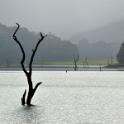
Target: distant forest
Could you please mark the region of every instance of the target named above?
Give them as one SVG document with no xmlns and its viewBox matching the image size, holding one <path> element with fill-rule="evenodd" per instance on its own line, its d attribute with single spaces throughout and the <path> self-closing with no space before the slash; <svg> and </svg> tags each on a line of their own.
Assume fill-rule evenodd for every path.
<svg viewBox="0 0 124 124">
<path fill-rule="evenodd" d="M 83 39 L 75 42 L 75 44 L 70 41 L 63 40 L 60 38 L 52 34 L 48 34 L 47 38 L 41 43 L 38 50 L 34 60 L 34 64 L 43 64 L 47 62 L 54 61 L 73 61 L 73 56 L 75 56 L 79 55 L 80 59 L 88 58 L 91 59 L 106 59 L 111 57 L 115 58 L 118 52 L 121 45 L 121 43 L 119 42 L 113 42 L 109 43 L 105 42 L 94 42 L 92 43 L 87 40 L 88 39 Z M 0 24 L 0 64 L 3 65 L 8 65 L 19 64 L 21 57 L 22 56 L 20 50 L 13 40 L 12 37 L 13 32 L 15 29 L 15 27 L 9 27 L 2 24 Z M 39 38 L 39 34 L 34 32 L 29 31 L 27 28 L 21 28 L 18 33 L 17 35 L 24 48 L 25 49 L 27 58 L 29 57 L 31 53 L 32 49 L 38 40 Z M 28 63 L 28 59 L 26 61 L 26 63 Z"/>
<path fill-rule="evenodd" d="M 58 37 L 51 34 L 48 34 L 44 41 L 40 44 L 39 48 L 36 55 L 34 59 L 34 64 L 44 64 L 45 62 L 52 61 L 73 61 L 73 57 L 74 55 L 77 56 L 78 54 L 78 49 L 76 45 L 71 43 L 72 42 L 62 40 Z M 16 43 L 13 41 L 12 36 L 13 33 L 15 29 L 15 27 L 8 27 L 4 25 L 0 24 L 0 64 L 12 65 L 13 64 L 19 64 L 20 60 L 21 60 L 22 54 Z M 33 33 L 35 32 L 30 32 L 29 30 L 25 28 L 21 28 L 17 35 L 19 40 L 22 44 L 26 52 L 26 53 L 27 58 L 29 58 L 31 52 L 39 38 L 39 34 Z M 28 59 L 26 61 L 26 63 L 28 63 Z"/>
</svg>

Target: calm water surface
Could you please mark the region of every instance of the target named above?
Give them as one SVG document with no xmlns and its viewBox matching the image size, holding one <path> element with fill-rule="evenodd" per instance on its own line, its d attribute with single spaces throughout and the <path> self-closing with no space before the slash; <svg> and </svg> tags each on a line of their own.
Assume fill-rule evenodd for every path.
<svg viewBox="0 0 124 124">
<path fill-rule="evenodd" d="M 37 105 L 34 107 L 22 107 L 20 104 L 20 98 L 27 87 L 27 84 L 25 76 L 21 71 L 0 71 L 0 124 L 124 124 L 124 72 L 111 71 L 107 72 L 94 72 L 96 71 L 88 72 L 61 72 L 33 71 L 33 77 L 34 83 L 41 81 L 44 83 L 39 87 L 36 93 L 32 102 Z"/>
</svg>

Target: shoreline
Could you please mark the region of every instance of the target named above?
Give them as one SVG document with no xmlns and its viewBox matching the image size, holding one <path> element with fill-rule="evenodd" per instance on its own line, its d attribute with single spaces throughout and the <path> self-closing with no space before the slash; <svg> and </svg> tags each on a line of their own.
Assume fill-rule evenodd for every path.
<svg viewBox="0 0 124 124">
<path fill-rule="evenodd" d="M 110 65 L 108 66 L 102 65 L 103 66 L 99 65 L 89 65 L 85 66 L 81 65 L 78 65 L 78 70 L 76 71 L 124 71 L 124 66 Z M 33 71 L 74 71 L 74 65 L 33 65 Z M 22 71 L 22 70 L 21 66 L 0 66 L 0 71 Z M 28 66 L 26 66 L 26 67 L 28 71 Z"/>
</svg>

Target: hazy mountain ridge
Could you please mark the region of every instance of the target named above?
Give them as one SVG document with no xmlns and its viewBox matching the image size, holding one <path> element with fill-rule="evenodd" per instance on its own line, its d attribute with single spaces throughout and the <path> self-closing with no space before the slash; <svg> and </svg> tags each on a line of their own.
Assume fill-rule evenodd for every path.
<svg viewBox="0 0 124 124">
<path fill-rule="evenodd" d="M 63 41 L 58 37 L 55 36 L 51 34 L 48 34 L 48 35 L 45 39 L 40 45 L 39 47 L 36 55 L 34 61 L 35 64 L 40 64 L 45 61 L 53 61 L 68 60 L 72 60 L 74 54 L 78 54 L 78 50 L 76 45 L 73 44 L 68 41 Z M 12 38 L 13 33 L 16 27 L 8 27 L 2 24 L 0 24 L 0 64 L 19 64 L 20 61 L 22 56 L 20 49 L 17 44 L 16 44 Z M 22 44 L 25 50 L 27 59 L 26 58 L 26 63 L 27 63 L 32 52 L 32 50 L 40 37 L 40 35 L 33 32 L 31 32 L 27 29 L 25 28 L 19 28 L 21 29 L 17 32 L 17 36 L 19 40 Z"/>
<path fill-rule="evenodd" d="M 107 25 L 91 31 L 85 32 L 81 32 L 76 34 L 69 39 L 72 40 L 74 43 L 74 41 L 78 41 L 84 38 L 85 38 L 90 42 L 96 42 L 100 41 L 109 42 L 117 42 L 122 43 L 120 42 L 124 41 L 124 20 L 120 20 L 120 21 L 112 23 L 111 23 Z"/>
<path fill-rule="evenodd" d="M 104 41 L 92 43 L 90 42 L 86 39 L 83 39 L 79 41 L 78 46 L 79 54 L 81 59 L 87 58 L 94 59 L 110 59 L 111 57 L 116 58 L 116 56 L 119 50 L 121 44 L 119 43 L 112 43 L 114 42 L 109 43 L 103 42 Z"/>
<path fill-rule="evenodd" d="M 118 52 L 121 45 L 122 41 L 118 42 L 107 42 L 100 40 L 97 42 L 93 42 L 93 40 L 89 41 L 91 40 L 84 39 L 78 40 L 78 38 L 74 41 L 78 44 L 74 44 L 70 42 L 72 41 L 60 40 L 62 39 L 52 34 L 48 34 L 48 35 L 42 43 L 41 43 L 37 52 L 34 60 L 34 64 L 40 64 L 45 62 L 54 61 L 62 61 L 73 60 L 73 55 L 76 54 L 76 55 L 79 54 L 81 60 L 82 59 L 86 58 L 97 59 L 110 58 L 112 55 L 112 57 L 116 57 L 117 53 Z M 0 64 L 19 64 L 20 61 L 22 56 L 21 52 L 18 46 L 14 41 L 12 37 L 14 31 L 16 27 L 8 27 L 4 25 L 0 24 Z M 20 29 L 17 34 L 18 38 L 22 44 L 26 52 L 27 60 L 26 58 L 26 63 L 28 63 L 29 58 L 32 52 L 32 50 L 40 37 L 40 35 L 36 33 L 32 32 L 25 28 L 20 28 Z M 119 29 L 119 26 L 118 28 L 118 32 L 122 30 L 124 28 Z M 80 36 L 79 39 L 81 38 Z"/>
<path fill-rule="evenodd" d="M 87 32 L 77 33 L 79 34 L 74 35 L 71 39 L 73 42 L 78 44 L 78 46 L 80 58 L 88 57 L 89 58 L 99 58 L 97 59 L 106 58 L 110 58 L 111 56 L 116 57 L 117 54 L 121 45 L 121 44 L 124 40 L 124 20 L 123 20 L 116 22 L 112 23 L 100 28 Z"/>
</svg>

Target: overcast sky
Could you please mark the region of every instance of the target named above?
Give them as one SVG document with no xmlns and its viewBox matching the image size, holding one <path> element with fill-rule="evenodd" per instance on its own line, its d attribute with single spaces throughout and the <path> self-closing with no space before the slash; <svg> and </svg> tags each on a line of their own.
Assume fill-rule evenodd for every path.
<svg viewBox="0 0 124 124">
<path fill-rule="evenodd" d="M 94 29 L 112 22 L 115 22 L 124 19 L 124 0 L 0 0 L 0 21 L 4 24 L 11 25 L 15 25 L 15 22 L 18 22 L 23 26 L 33 31 L 42 31 L 47 33 L 50 32 L 56 34 L 65 38 L 69 37 L 73 34 L 79 32 Z"/>
</svg>

